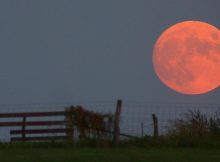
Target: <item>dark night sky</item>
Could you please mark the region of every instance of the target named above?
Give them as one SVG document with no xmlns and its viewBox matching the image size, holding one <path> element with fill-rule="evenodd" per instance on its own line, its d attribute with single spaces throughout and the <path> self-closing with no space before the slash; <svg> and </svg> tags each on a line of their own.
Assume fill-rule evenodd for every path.
<svg viewBox="0 0 220 162">
<path fill-rule="evenodd" d="M 207 22 L 220 28 L 220 0 L 112 0 L 110 1 L 104 0 L 20 0 L 0 0 L 0 104 L 35 103 L 52 103 L 82 101 L 111 101 L 120 98 L 125 100 L 140 101 L 173 102 L 198 102 L 217 103 L 220 98 L 220 88 L 207 94 L 195 96 L 189 96 L 177 93 L 164 86 L 158 79 L 153 71 L 152 62 L 152 51 L 154 43 L 162 31 L 171 25 L 186 20 L 198 20 Z"/>
</svg>

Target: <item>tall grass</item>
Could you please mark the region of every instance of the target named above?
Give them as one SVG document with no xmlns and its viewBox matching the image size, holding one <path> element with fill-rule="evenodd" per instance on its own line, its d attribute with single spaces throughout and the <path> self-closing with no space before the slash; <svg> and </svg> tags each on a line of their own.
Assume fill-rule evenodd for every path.
<svg viewBox="0 0 220 162">
<path fill-rule="evenodd" d="M 170 122 L 170 126 L 168 128 L 168 132 L 165 136 L 175 143 L 176 146 L 192 146 L 190 147 L 197 146 L 201 146 L 203 145 L 208 147 L 209 146 L 220 146 L 220 117 L 219 113 L 216 112 L 214 116 L 209 117 L 206 115 L 197 110 L 198 111 L 189 111 L 184 115 L 184 119 L 178 119 Z"/>
</svg>

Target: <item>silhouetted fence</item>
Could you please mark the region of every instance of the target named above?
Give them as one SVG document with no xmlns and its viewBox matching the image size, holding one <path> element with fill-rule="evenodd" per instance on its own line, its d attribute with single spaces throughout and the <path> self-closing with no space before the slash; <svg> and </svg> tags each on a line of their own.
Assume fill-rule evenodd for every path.
<svg viewBox="0 0 220 162">
<path fill-rule="evenodd" d="M 136 137 L 141 137 L 147 135 L 154 136 L 156 137 L 162 134 L 166 133 L 167 127 L 169 124 L 170 120 L 181 119 L 187 110 L 198 110 L 207 115 L 212 115 L 219 111 L 220 105 L 218 104 L 185 104 L 142 102 L 135 102 L 118 100 L 117 102 L 105 102 L 83 103 L 72 104 L 24 105 L 0 105 L 0 141 L 17 141 L 40 140 L 66 140 L 70 142 L 73 142 L 79 138 L 89 137 L 94 138 L 108 138 L 113 140 L 116 145 L 120 139 Z M 68 105 L 81 105 L 79 106 L 73 106 L 65 107 Z"/>
</svg>

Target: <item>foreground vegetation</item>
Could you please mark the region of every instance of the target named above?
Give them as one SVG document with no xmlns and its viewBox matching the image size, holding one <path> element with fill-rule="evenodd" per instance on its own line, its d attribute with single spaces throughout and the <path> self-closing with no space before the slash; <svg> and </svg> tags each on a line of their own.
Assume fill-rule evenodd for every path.
<svg viewBox="0 0 220 162">
<path fill-rule="evenodd" d="M 185 118 L 172 121 L 166 135 L 160 136 L 145 136 L 141 138 L 136 138 L 122 139 L 116 146 L 113 142 L 111 137 L 107 138 L 101 135 L 92 138 L 87 137 L 85 131 L 81 135 L 77 141 L 67 141 L 35 142 L 18 142 L 0 143 L 0 161 L 7 162 L 46 162 L 50 161 L 55 162 L 110 162 L 147 162 L 145 161 L 154 162 L 220 162 L 220 120 L 219 113 L 212 117 L 208 117 L 202 114 L 198 111 L 193 112 L 191 111 L 185 114 Z"/>
<path fill-rule="evenodd" d="M 55 162 L 101 162 L 144 162 L 148 161 L 153 162 L 220 162 L 220 150 L 197 149 L 181 148 L 176 149 L 168 148 L 107 148 L 68 148 L 12 148 L 0 149 L 0 161 L 7 162 L 46 162 L 50 161 Z"/>
</svg>

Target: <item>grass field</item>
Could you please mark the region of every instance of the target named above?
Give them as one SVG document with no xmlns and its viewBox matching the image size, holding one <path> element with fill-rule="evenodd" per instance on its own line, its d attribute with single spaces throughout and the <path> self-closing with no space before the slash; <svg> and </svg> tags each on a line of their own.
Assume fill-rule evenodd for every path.
<svg viewBox="0 0 220 162">
<path fill-rule="evenodd" d="M 220 162 L 220 150 L 206 149 L 199 149 L 191 148 L 193 149 L 185 148 L 176 148 L 178 149 L 172 148 L 133 148 L 118 148 L 116 149 L 110 148 L 66 148 L 9 148 L 2 148 L 0 151 L 0 161 L 3 162 L 50 162 L 48 161 L 55 162 Z"/>
</svg>

